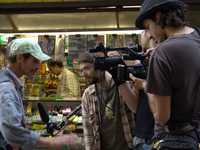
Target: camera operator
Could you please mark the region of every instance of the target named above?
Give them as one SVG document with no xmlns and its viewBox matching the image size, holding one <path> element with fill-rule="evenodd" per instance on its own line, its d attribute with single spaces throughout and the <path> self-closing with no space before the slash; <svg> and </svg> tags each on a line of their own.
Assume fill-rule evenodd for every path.
<svg viewBox="0 0 200 150">
<path fill-rule="evenodd" d="M 83 94 L 82 99 L 82 111 L 83 121 L 84 137 L 86 150 L 109 150 L 113 149 L 118 150 L 128 150 L 132 149 L 132 133 L 131 128 L 132 124 L 129 124 L 129 120 L 131 113 L 128 115 L 126 112 L 123 101 L 121 100 L 119 95 L 118 88 L 114 82 L 111 75 L 106 71 L 95 69 L 95 62 L 94 58 L 91 54 L 87 53 L 80 54 L 80 69 L 82 74 L 90 84 Z M 136 96 L 132 92 L 132 97 Z"/>
<path fill-rule="evenodd" d="M 145 150 L 149 148 L 150 146 L 150 142 L 153 135 L 154 123 L 154 119 L 149 107 L 147 94 L 144 92 L 144 88 L 146 81 L 145 79 L 138 78 L 130 74 L 130 79 L 132 80 L 127 81 L 119 86 L 120 95 L 122 95 L 124 101 L 128 106 L 134 113 L 135 117 L 135 126 L 133 134 L 134 134 L 133 143 L 134 149 L 137 150 Z M 142 41 L 141 40 L 142 48 L 146 50 L 149 49 L 150 43 L 154 42 L 147 31 L 146 31 L 142 33 L 141 37 Z M 134 66 L 142 63 L 141 62 L 140 60 L 124 60 L 124 63 L 128 66 Z M 119 56 L 122 54 L 117 51 L 111 51 L 106 54 L 111 57 L 114 56 Z M 137 101 L 132 99 L 130 90 L 136 94 L 137 96 Z M 155 43 L 154 43 L 150 46 L 154 47 L 153 46 L 155 47 Z"/>
<path fill-rule="evenodd" d="M 198 114 L 200 107 L 199 98 L 200 100 L 200 67 L 199 63 L 200 53 L 199 49 L 200 45 L 200 36 L 194 29 L 186 25 L 184 3 L 179 0 L 145 0 L 142 6 L 139 14 L 136 20 L 136 26 L 141 29 L 145 29 L 149 30 L 153 37 L 162 42 L 158 45 L 151 58 L 149 66 L 149 70 L 147 80 L 147 91 L 149 94 L 149 99 L 154 117 L 155 121 L 155 140 L 160 141 L 155 145 L 155 148 L 159 147 L 159 149 L 198 149 L 199 133 L 197 133 L 199 120 Z"/>
</svg>

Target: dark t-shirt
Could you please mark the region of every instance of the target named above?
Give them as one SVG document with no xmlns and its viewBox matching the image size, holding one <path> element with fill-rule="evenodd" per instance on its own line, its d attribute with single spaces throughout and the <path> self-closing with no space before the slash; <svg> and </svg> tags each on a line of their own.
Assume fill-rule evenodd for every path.
<svg viewBox="0 0 200 150">
<path fill-rule="evenodd" d="M 171 96 L 171 114 L 170 119 L 168 123 L 177 123 L 190 122 L 196 114 L 196 112 L 200 112 L 200 51 L 200 35 L 195 31 L 190 34 L 180 35 L 182 36 L 171 37 L 166 40 L 160 44 L 153 54 L 150 63 L 148 75 L 147 80 L 148 81 L 147 86 L 147 92 L 162 96 Z"/>
</svg>

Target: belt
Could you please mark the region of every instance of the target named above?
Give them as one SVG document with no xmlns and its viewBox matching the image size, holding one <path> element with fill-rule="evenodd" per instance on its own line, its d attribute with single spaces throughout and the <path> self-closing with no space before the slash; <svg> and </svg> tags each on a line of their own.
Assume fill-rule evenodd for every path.
<svg viewBox="0 0 200 150">
<path fill-rule="evenodd" d="M 173 134 L 173 133 L 178 134 L 182 134 L 193 130 L 195 128 L 189 123 L 182 123 L 184 124 L 179 124 L 173 125 L 175 124 L 171 125 L 168 125 L 169 132 Z"/>
</svg>

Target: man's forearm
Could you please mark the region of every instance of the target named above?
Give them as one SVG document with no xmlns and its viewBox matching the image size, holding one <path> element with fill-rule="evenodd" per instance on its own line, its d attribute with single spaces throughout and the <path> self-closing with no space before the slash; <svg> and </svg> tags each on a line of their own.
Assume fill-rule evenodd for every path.
<svg viewBox="0 0 200 150">
<path fill-rule="evenodd" d="M 149 100 L 149 104 L 151 109 L 154 116 L 155 122 L 161 125 L 165 125 L 169 119 L 170 118 L 171 108 L 171 97 L 169 96 L 162 96 L 150 94 L 148 92 Z"/>
<path fill-rule="evenodd" d="M 57 150 L 63 149 L 61 148 L 65 146 L 72 147 L 76 147 L 76 146 L 81 144 L 80 139 L 77 135 L 73 134 L 68 134 L 70 135 L 64 135 L 51 138 L 45 137 L 40 137 L 37 142 L 37 144 L 39 147 L 43 147 L 51 149 L 52 148 L 56 149 Z"/>
<path fill-rule="evenodd" d="M 156 117 L 156 111 L 157 113 L 156 108 L 156 104 L 153 98 L 153 95 L 149 93 L 148 94 L 149 106 L 154 117 L 155 119 Z"/>
<path fill-rule="evenodd" d="M 39 147 L 52 148 L 53 144 L 55 139 L 54 138 L 40 137 L 37 142 L 37 146 Z"/>
<path fill-rule="evenodd" d="M 134 91 L 131 87 L 130 89 L 129 83 L 125 83 L 123 84 L 118 87 L 120 96 L 125 103 L 126 103 L 130 110 L 133 110 L 131 111 L 136 112 L 137 107 L 138 103 L 139 95 L 138 91 L 135 89 Z"/>
</svg>

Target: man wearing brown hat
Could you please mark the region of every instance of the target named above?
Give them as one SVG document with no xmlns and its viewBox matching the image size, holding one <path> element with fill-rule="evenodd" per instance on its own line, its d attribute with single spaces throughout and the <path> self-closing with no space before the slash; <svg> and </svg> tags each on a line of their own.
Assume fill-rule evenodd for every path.
<svg viewBox="0 0 200 150">
<path fill-rule="evenodd" d="M 199 116 L 198 115 L 200 111 L 200 67 L 199 63 L 200 53 L 200 36 L 196 30 L 186 25 L 185 10 L 185 4 L 180 0 L 145 0 L 142 6 L 136 21 L 136 26 L 141 29 L 149 30 L 151 34 L 156 40 L 161 42 L 156 49 L 151 58 L 147 80 L 147 91 L 149 94 L 149 99 L 156 124 L 155 127 L 155 136 L 158 140 L 173 141 L 173 143 L 167 145 L 167 147 L 171 147 L 172 150 L 176 148 L 172 146 L 177 146 L 176 149 L 182 149 L 186 148 L 191 149 L 197 149 L 197 143 L 199 142 L 198 129 Z M 166 147 L 165 142 L 158 144 Z"/>
<path fill-rule="evenodd" d="M 63 136 L 52 138 L 41 137 L 38 133 L 29 130 L 25 128 L 24 117 L 25 119 L 23 104 L 23 98 L 22 85 L 19 79 L 23 74 L 31 78 L 37 70 L 39 66 L 40 61 L 45 61 L 51 58 L 48 55 L 44 54 L 41 49 L 37 42 L 36 42 L 31 39 L 25 38 L 20 39 L 16 39 L 9 43 L 7 47 L 8 52 L 7 57 L 8 55 L 8 62 L 9 62 L 8 66 L 0 71 L 0 149 L 7 150 L 18 149 L 20 148 L 24 150 L 30 150 L 38 146 L 45 147 L 49 149 L 53 148 L 57 150 L 61 149 L 62 145 L 68 144 L 65 146 L 73 145 L 77 142 L 78 138 L 74 135 L 68 136 Z"/>
</svg>

